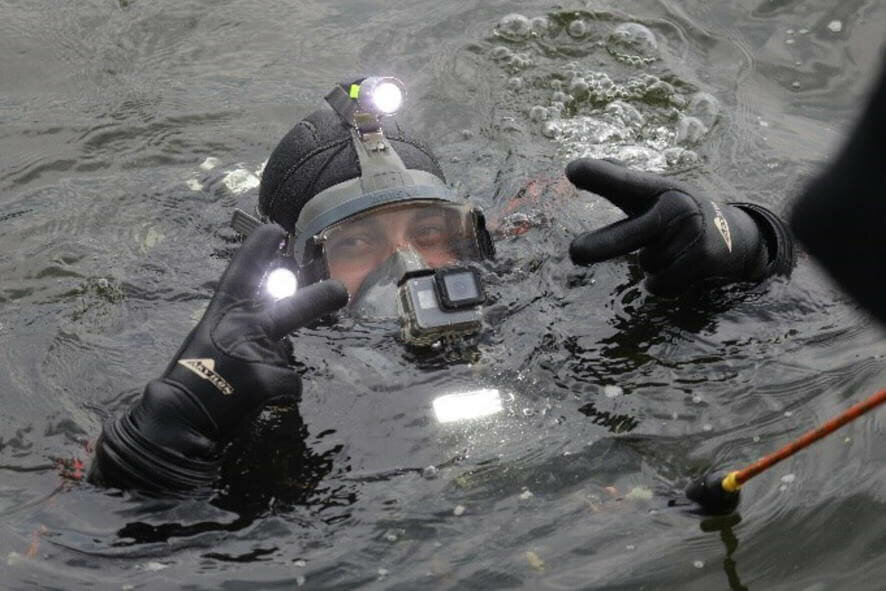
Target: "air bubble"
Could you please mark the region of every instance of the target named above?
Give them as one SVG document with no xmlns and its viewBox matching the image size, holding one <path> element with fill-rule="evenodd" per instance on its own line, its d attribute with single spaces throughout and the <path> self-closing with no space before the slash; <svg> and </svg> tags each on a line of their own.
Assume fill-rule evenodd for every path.
<svg viewBox="0 0 886 591">
<path fill-rule="evenodd" d="M 587 24 L 582 20 L 578 19 L 572 21 L 567 28 L 567 32 L 571 37 L 576 38 L 582 38 L 587 34 L 588 30 Z"/>
<path fill-rule="evenodd" d="M 685 116 L 680 118 L 677 127 L 676 139 L 678 143 L 688 145 L 697 144 L 706 135 L 708 131 L 704 124 L 695 117 Z"/>
<path fill-rule="evenodd" d="M 490 55 L 493 59 L 498 60 L 503 60 L 512 57 L 512 53 L 507 47 L 501 46 L 496 46 L 490 51 Z"/>
<path fill-rule="evenodd" d="M 528 53 L 515 53 L 508 59 L 508 63 L 515 69 L 522 69 L 532 65 L 532 59 Z"/>
<path fill-rule="evenodd" d="M 646 97 L 653 99 L 664 101 L 669 101 L 674 96 L 675 92 L 673 86 L 666 82 L 661 80 L 656 80 L 647 87 L 645 94 Z"/>
<path fill-rule="evenodd" d="M 713 126 L 717 119 L 720 107 L 719 102 L 715 97 L 707 93 L 695 93 L 691 99 L 689 104 L 688 113 L 701 121 L 709 129 Z"/>
<path fill-rule="evenodd" d="M 653 58 L 658 57 L 658 52 L 657 41 L 654 34 L 646 27 L 638 23 L 623 23 L 615 28 L 609 37 L 609 45 L 610 49 L 625 54 L 638 56 L 646 58 Z"/>
<path fill-rule="evenodd" d="M 641 113 L 633 106 L 617 99 L 606 106 L 605 112 L 613 116 L 626 127 L 630 127 L 635 129 L 639 129 L 645 124 L 645 120 Z"/>
<path fill-rule="evenodd" d="M 547 138 L 550 139 L 556 138 L 560 133 L 560 127 L 555 123 L 551 121 L 547 121 L 542 127 L 542 135 Z"/>
<path fill-rule="evenodd" d="M 694 165 L 698 163 L 699 157 L 696 152 L 679 147 L 666 148 L 663 153 L 666 161 L 669 167 L 685 167 Z"/>
<path fill-rule="evenodd" d="M 511 41 L 522 41 L 527 39 L 532 32 L 533 27 L 531 21 L 527 17 L 517 13 L 513 13 L 502 18 L 496 26 L 495 32 L 500 36 Z"/>
<path fill-rule="evenodd" d="M 589 88 L 587 81 L 582 78 L 575 78 L 569 83 L 568 91 L 571 96 L 575 98 L 581 98 L 585 96 L 588 92 Z"/>
<path fill-rule="evenodd" d="M 533 17 L 530 21 L 532 32 L 540 36 L 544 36 L 548 31 L 550 27 L 550 24 L 547 18 L 543 16 Z"/>
<path fill-rule="evenodd" d="M 549 115 L 548 110 L 544 107 L 540 105 L 535 105 L 530 109 L 529 113 L 529 117 L 531 121 L 538 122 L 548 119 Z"/>
</svg>

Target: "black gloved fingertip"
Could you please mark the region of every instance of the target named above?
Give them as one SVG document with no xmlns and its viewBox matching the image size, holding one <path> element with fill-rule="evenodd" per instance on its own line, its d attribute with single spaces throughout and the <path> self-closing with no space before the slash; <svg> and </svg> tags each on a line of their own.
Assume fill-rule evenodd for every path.
<svg viewBox="0 0 886 591">
<path fill-rule="evenodd" d="M 580 159 L 575 159 L 569 162 L 566 167 L 565 172 L 567 178 L 572 184 L 576 184 L 577 179 L 582 176 L 583 172 L 587 167 L 590 161 L 588 158 L 578 158 Z"/>
<path fill-rule="evenodd" d="M 332 311 L 344 307 L 349 302 L 349 294 L 344 284 L 337 280 L 333 279 L 329 279 L 317 283 L 323 286 L 324 295 L 329 301 L 329 305 Z"/>
<path fill-rule="evenodd" d="M 594 261 L 589 261 L 587 257 L 584 249 L 582 236 L 578 236 L 572 241 L 569 248 L 569 255 L 572 262 L 577 265 L 586 266 L 593 264 Z"/>
</svg>

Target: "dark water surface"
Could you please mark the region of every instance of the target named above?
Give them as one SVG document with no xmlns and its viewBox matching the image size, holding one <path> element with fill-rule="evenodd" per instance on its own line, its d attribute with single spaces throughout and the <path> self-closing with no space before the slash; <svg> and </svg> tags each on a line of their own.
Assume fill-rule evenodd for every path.
<svg viewBox="0 0 886 591">
<path fill-rule="evenodd" d="M 304 588 L 759 589 L 878 589 L 886 576 L 882 413 L 869 415 L 748 484 L 738 518 L 706 520 L 669 505 L 688 481 L 713 466 L 742 467 L 886 384 L 886 347 L 880 331 L 803 256 L 791 280 L 774 280 L 745 294 L 665 302 L 645 293 L 637 267 L 622 259 L 579 270 L 565 256 L 572 235 L 619 218 L 615 208 L 562 182 L 562 166 L 574 155 L 617 156 L 643 168 L 673 173 L 726 200 L 753 200 L 785 213 L 800 187 L 837 146 L 860 107 L 885 38 L 886 10 L 879 0 L 770 0 L 550 3 L 537 2 L 382 2 L 0 1 L 0 504 L 0 586 L 7 588 Z M 451 183 L 486 209 L 497 230 L 500 257 L 491 280 L 493 329 L 473 360 L 448 364 L 412 357 L 380 326 L 306 329 L 295 341 L 305 380 L 302 420 L 281 408 L 268 410 L 230 455 L 227 487 L 209 501 L 160 502 L 92 488 L 59 475 L 76 471 L 105 418 L 130 405 L 146 381 L 159 374 L 203 309 L 237 242 L 227 226 L 233 207 L 254 208 L 258 173 L 277 140 L 303 115 L 319 106 L 332 81 L 370 72 L 397 74 L 409 83 L 410 103 L 402 121 L 433 141 Z M 491 386 L 507 394 L 504 413 L 486 421 L 442 428 L 427 419 L 428 400 L 439 392 Z"/>
</svg>

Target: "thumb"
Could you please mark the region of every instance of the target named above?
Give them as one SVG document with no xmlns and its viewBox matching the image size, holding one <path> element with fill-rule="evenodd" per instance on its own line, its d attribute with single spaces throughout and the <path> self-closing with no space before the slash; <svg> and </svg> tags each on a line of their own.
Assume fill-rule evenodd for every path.
<svg viewBox="0 0 886 591">
<path fill-rule="evenodd" d="M 310 321 L 332 312 L 346 305 L 348 301 L 348 293 L 345 287 L 341 282 L 334 280 L 326 280 L 308 286 L 297 291 L 293 296 L 279 300 L 269 312 L 271 319 L 271 337 L 276 339 L 284 336 L 303 326 Z"/>
<path fill-rule="evenodd" d="M 575 238 L 570 246 L 570 257 L 574 264 L 588 265 L 632 252 L 649 244 L 660 236 L 664 225 L 658 208 L 653 208 L 638 217 L 621 220 L 605 227 L 582 234 Z"/>
<path fill-rule="evenodd" d="M 629 215 L 636 215 L 649 208 L 660 194 L 669 189 L 677 189 L 689 192 L 677 181 L 655 174 L 631 169 L 619 163 L 589 158 L 581 158 L 571 161 L 566 168 L 566 175 L 570 182 L 580 189 L 595 193 L 605 198 Z"/>
</svg>

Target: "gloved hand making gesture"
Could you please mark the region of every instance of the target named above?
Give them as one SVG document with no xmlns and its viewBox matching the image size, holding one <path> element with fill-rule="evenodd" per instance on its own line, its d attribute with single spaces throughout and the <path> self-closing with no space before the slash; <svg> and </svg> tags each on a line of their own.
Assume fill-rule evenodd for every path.
<svg viewBox="0 0 886 591">
<path fill-rule="evenodd" d="M 646 288 L 658 295 L 675 296 L 692 284 L 705 280 L 728 281 L 757 281 L 776 273 L 788 273 L 794 262 L 790 236 L 784 224 L 771 212 L 760 206 L 747 203 L 724 204 L 702 196 L 679 182 L 666 177 L 634 170 L 615 162 L 584 158 L 571 161 L 566 168 L 566 176 L 577 188 L 595 193 L 607 199 L 627 214 L 628 218 L 578 236 L 570 246 L 570 257 L 575 264 L 588 265 L 639 250 L 639 264 L 647 275 Z"/>
<path fill-rule="evenodd" d="M 259 294 L 260 283 L 286 235 L 279 226 L 268 224 L 255 229 L 230 263 L 203 318 L 191 332 L 161 377 L 149 383 L 138 403 L 121 416 L 106 423 L 96 447 L 96 456 L 90 477 L 93 482 L 151 492 L 172 493 L 187 492 L 209 484 L 216 478 L 221 448 L 234 436 L 243 422 L 250 419 L 272 399 L 299 400 L 302 382 L 290 364 L 286 335 L 310 321 L 346 305 L 349 295 L 338 281 L 324 281 L 298 290 L 294 296 L 275 301 Z"/>
</svg>

